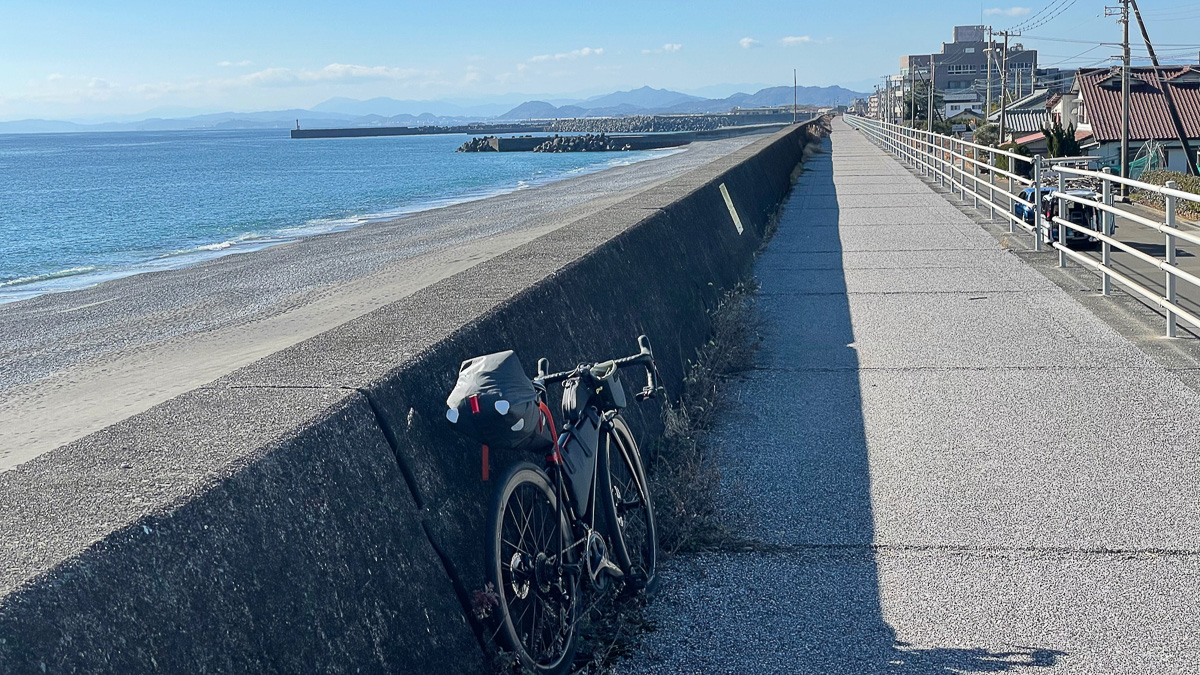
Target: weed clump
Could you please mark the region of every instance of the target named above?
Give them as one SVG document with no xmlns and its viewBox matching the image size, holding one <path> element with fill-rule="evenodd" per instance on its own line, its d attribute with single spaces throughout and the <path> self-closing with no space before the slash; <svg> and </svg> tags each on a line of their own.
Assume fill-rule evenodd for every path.
<svg viewBox="0 0 1200 675">
<path fill-rule="evenodd" d="M 721 548 L 732 541 L 732 537 L 723 519 L 722 478 L 707 438 L 721 408 L 724 384 L 732 375 L 753 368 L 753 353 L 756 343 L 751 317 L 755 285 L 744 282 L 725 295 L 712 314 L 714 330 L 712 339 L 700 349 L 685 378 L 679 401 L 663 410 L 664 434 L 652 444 L 650 456 L 654 458 L 650 472 L 651 493 L 654 499 L 659 548 L 665 554 Z"/>
</svg>

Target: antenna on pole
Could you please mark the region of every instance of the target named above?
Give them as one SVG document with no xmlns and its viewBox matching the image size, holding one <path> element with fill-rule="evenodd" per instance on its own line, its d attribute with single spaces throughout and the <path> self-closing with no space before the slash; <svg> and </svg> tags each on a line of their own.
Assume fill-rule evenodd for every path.
<svg viewBox="0 0 1200 675">
<path fill-rule="evenodd" d="M 1152 62 L 1154 76 L 1167 104 L 1169 113 L 1184 155 L 1187 171 L 1193 175 L 1198 175 L 1196 163 L 1176 105 L 1170 85 L 1164 82 L 1159 71 L 1160 64 L 1153 46 L 1149 38 L 1148 33 L 1136 0 L 1131 0 L 1135 18 L 1136 18 Z"/>
<path fill-rule="evenodd" d="M 1117 21 L 1123 25 L 1122 54 L 1122 84 L 1121 107 L 1121 126 L 1120 175 L 1125 178 L 1129 178 L 1129 136 L 1130 114 L 1130 68 L 1131 60 L 1129 31 L 1130 27 L 1129 12 L 1129 0 L 1121 0 L 1121 7 L 1105 7 L 1106 16 L 1116 15 L 1120 17 Z M 1128 187 L 1122 182 L 1121 187 L 1121 193 L 1123 197 L 1128 195 Z"/>
</svg>

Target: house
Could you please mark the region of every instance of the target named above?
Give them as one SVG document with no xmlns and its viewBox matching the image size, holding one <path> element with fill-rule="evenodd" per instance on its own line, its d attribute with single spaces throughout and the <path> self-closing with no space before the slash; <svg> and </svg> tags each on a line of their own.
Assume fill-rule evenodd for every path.
<svg viewBox="0 0 1200 675">
<path fill-rule="evenodd" d="M 944 108 L 942 112 L 944 118 L 948 120 L 957 116 L 964 111 L 978 113 L 977 117 L 982 117 L 985 103 L 977 93 L 972 90 L 963 90 L 965 91 L 948 92 L 943 95 Z"/>
<path fill-rule="evenodd" d="M 1008 103 L 1004 112 L 1006 137 L 1019 142 L 1026 137 L 1053 123 L 1051 108 L 1060 98 L 1058 94 L 1053 94 L 1050 89 L 1038 89 L 1024 97 Z M 999 124 L 1002 111 L 997 109 L 988 116 L 988 123 Z"/>
<path fill-rule="evenodd" d="M 1175 171 L 1186 171 L 1186 162 L 1158 78 L 1171 89 L 1185 133 L 1193 153 L 1200 151 L 1200 65 L 1131 68 L 1130 77 L 1130 162 L 1134 160 L 1143 146 L 1152 141 L 1160 142 L 1165 154 L 1166 168 Z M 1101 166 L 1108 166 L 1119 172 L 1121 135 L 1121 68 L 1079 70 L 1073 89 L 1054 106 L 1053 115 L 1066 127 L 1074 123 L 1080 132 L 1087 132 L 1088 136 L 1082 146 L 1083 151 L 1098 158 Z"/>
</svg>

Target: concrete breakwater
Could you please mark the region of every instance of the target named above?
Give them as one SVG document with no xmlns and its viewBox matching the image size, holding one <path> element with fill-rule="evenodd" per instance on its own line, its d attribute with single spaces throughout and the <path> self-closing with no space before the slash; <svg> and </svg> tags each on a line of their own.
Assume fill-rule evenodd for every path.
<svg viewBox="0 0 1200 675">
<path fill-rule="evenodd" d="M 0 672 L 482 672 L 489 628 L 471 615 L 471 595 L 482 583 L 482 523 L 493 484 L 480 481 L 480 451 L 446 427 L 441 406 L 462 359 L 511 346 L 529 363 L 543 355 L 559 366 L 629 351 L 638 332 L 652 337 L 669 391 L 678 391 L 686 363 L 709 333 L 707 309 L 747 271 L 766 224 L 785 193 L 812 126 L 789 128 L 432 286 L 0 475 Z M 631 421 L 642 435 L 657 432 L 657 410 L 632 410 Z M 492 453 L 492 476 L 517 457 Z M 723 184 L 743 226 L 739 231 L 722 194 Z"/>
<path fill-rule="evenodd" d="M 638 134 L 587 134 L 580 136 L 546 136 L 528 135 L 504 137 L 500 136 L 473 137 L 458 148 L 458 152 L 577 152 L 649 150 L 679 147 L 693 142 L 775 132 L 788 126 L 784 124 L 760 124 L 692 131 Z"/>
<path fill-rule="evenodd" d="M 789 114 L 743 114 L 657 115 L 610 118 L 576 118 L 496 124 L 477 123 L 468 125 L 407 127 L 395 126 L 301 129 L 291 129 L 290 136 L 294 139 L 399 136 L 445 134 L 508 134 L 581 132 L 596 133 L 633 133 L 699 131 L 738 126 L 756 126 L 766 124 L 791 124 L 793 116 Z M 804 119 L 808 119 L 810 113 L 802 113 Z"/>
</svg>

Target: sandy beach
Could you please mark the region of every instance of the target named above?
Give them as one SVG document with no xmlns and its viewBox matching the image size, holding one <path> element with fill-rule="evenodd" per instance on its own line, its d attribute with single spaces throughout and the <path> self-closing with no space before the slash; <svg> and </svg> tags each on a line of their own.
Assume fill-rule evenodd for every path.
<svg viewBox="0 0 1200 675">
<path fill-rule="evenodd" d="M 128 277 L 83 290 L 44 296 L 0 307 L 0 472 L 209 382 L 272 353 L 316 335 L 663 182 L 757 140 L 758 135 L 696 144 L 677 154 L 517 192 L 306 239 L 255 252 L 229 256 L 187 268 Z"/>
</svg>

